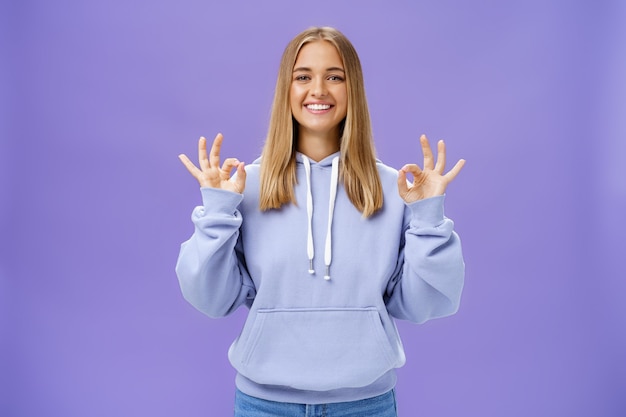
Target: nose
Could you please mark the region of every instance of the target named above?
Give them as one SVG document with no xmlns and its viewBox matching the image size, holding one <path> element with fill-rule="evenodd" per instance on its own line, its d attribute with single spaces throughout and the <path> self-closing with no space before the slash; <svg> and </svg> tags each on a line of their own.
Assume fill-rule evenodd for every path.
<svg viewBox="0 0 626 417">
<path fill-rule="evenodd" d="M 317 78 L 314 82 L 312 87 L 312 91 L 311 92 L 314 97 L 322 97 L 326 95 L 327 93 L 325 84 L 323 79 L 319 78 Z"/>
</svg>

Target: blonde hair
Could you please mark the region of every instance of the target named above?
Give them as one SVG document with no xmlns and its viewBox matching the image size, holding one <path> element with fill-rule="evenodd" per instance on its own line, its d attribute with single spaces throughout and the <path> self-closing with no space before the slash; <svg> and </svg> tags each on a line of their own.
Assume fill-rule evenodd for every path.
<svg viewBox="0 0 626 417">
<path fill-rule="evenodd" d="M 364 217 L 369 217 L 381 208 L 383 204 L 382 186 L 376 165 L 376 157 L 369 113 L 365 93 L 362 69 L 356 50 L 347 38 L 338 30 L 328 27 L 307 29 L 295 37 L 285 48 L 280 64 L 267 137 L 263 148 L 260 172 L 260 210 L 279 209 L 283 204 L 296 203 L 294 188 L 297 182 L 296 175 L 296 158 L 297 125 L 292 116 L 289 96 L 292 79 L 292 72 L 299 52 L 306 43 L 322 40 L 330 42 L 337 50 L 344 64 L 348 100 L 346 117 L 342 123 L 340 143 L 340 176 L 349 199 Z"/>
</svg>

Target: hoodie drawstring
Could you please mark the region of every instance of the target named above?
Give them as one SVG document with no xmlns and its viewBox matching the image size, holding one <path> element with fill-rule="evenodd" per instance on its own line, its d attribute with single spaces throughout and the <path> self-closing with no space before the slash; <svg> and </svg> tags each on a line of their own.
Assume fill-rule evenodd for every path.
<svg viewBox="0 0 626 417">
<path fill-rule="evenodd" d="M 303 155 L 303 160 L 305 169 L 307 184 L 307 209 L 308 223 L 307 246 L 307 251 L 309 262 L 309 274 L 314 274 L 313 260 L 314 256 L 314 250 L 312 230 L 312 224 L 313 208 L 311 187 L 310 174 L 310 162 L 308 158 Z"/>
<path fill-rule="evenodd" d="M 328 224 L 326 237 L 324 258 L 325 262 L 325 280 L 330 280 L 330 267 L 332 260 L 332 223 L 337 190 L 339 172 L 338 168 L 339 158 L 337 155 L 332 161 L 330 191 L 328 213 Z M 313 209 L 313 205 L 311 187 L 311 174 L 310 161 L 306 156 L 302 155 L 305 169 L 307 184 L 307 213 L 308 221 L 307 244 L 307 251 L 309 262 L 309 271 L 310 275 L 315 273 L 313 265 L 314 251 L 312 227 Z"/>
<path fill-rule="evenodd" d="M 325 246 L 325 257 L 324 255 L 326 269 L 325 274 L 325 280 L 330 280 L 330 266 L 332 259 L 332 222 L 337 191 L 338 177 L 338 169 L 339 157 L 335 157 L 332 161 L 331 181 L 330 188 L 330 193 L 328 213 L 328 225 Z"/>
</svg>

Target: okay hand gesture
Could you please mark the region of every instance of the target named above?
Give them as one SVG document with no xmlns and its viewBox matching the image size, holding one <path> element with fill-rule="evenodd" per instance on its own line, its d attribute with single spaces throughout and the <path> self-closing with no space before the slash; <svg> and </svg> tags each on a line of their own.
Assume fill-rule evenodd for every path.
<svg viewBox="0 0 626 417">
<path fill-rule="evenodd" d="M 200 137 L 198 145 L 199 159 L 200 168 L 196 167 L 187 156 L 183 154 L 179 155 L 179 158 L 188 170 L 198 181 L 201 187 L 208 187 L 221 189 L 239 193 L 243 193 L 245 186 L 246 173 L 244 167 L 244 163 L 235 158 L 227 158 L 220 169 L 220 152 L 223 139 L 223 135 L 220 132 L 215 138 L 211 148 L 210 155 L 207 156 L 206 142 L 206 138 Z M 234 181 L 231 181 L 231 172 L 235 167 L 237 175 Z"/>
<path fill-rule="evenodd" d="M 457 175 L 465 164 L 465 160 L 460 159 L 450 171 L 444 174 L 445 164 L 445 145 L 442 139 L 437 143 L 437 161 L 435 161 L 430 145 L 425 135 L 421 135 L 420 141 L 424 158 L 423 170 L 417 164 L 408 164 L 404 166 L 399 170 L 398 181 L 398 188 L 400 196 L 408 203 L 427 198 L 444 194 L 448 185 Z M 413 176 L 412 184 L 407 181 L 407 172 Z"/>
</svg>

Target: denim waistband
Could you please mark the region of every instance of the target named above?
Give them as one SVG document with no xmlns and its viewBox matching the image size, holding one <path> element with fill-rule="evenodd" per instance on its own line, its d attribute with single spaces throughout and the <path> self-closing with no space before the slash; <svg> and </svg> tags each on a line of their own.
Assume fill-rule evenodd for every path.
<svg viewBox="0 0 626 417">
<path fill-rule="evenodd" d="M 397 411 L 395 393 L 393 389 L 381 395 L 361 400 L 323 404 L 305 404 L 271 401 L 250 396 L 237 389 L 235 403 L 235 417 L 281 417 L 285 416 L 296 417 L 397 417 Z"/>
</svg>

